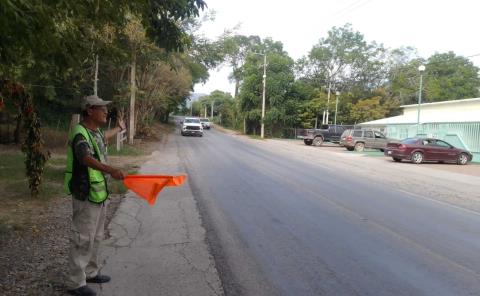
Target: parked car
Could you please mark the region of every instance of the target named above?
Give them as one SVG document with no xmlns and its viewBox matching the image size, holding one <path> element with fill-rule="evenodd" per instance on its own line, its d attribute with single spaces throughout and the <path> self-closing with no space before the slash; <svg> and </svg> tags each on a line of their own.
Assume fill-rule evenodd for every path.
<svg viewBox="0 0 480 296">
<path fill-rule="evenodd" d="M 469 151 L 457 148 L 446 142 L 441 140 L 430 138 L 407 138 L 398 143 L 388 143 L 384 153 L 385 156 L 392 157 L 394 161 L 399 162 L 403 160 L 409 160 L 414 163 L 419 164 L 426 161 L 453 162 L 463 166 L 472 160 L 473 156 Z"/>
<path fill-rule="evenodd" d="M 203 128 L 206 129 L 210 129 L 210 122 L 208 118 L 200 118 L 200 122 L 201 122 Z"/>
<path fill-rule="evenodd" d="M 181 134 L 182 136 L 189 135 L 199 136 L 202 137 L 203 135 L 203 128 L 199 118 L 186 117 L 183 122 L 182 125 Z"/>
<path fill-rule="evenodd" d="M 384 151 L 386 147 L 388 142 L 393 141 L 385 136 L 385 135 L 378 131 L 371 129 L 346 129 L 342 134 L 340 138 L 340 145 L 345 147 L 347 150 L 351 151 L 355 150 L 360 152 L 364 150 L 365 148 L 378 149 L 381 151 Z"/>
<path fill-rule="evenodd" d="M 323 144 L 323 142 L 331 142 L 338 143 L 342 134 L 346 129 L 351 128 L 351 126 L 335 125 L 322 125 L 320 129 L 312 129 L 306 130 L 306 134 L 303 138 L 305 144 L 310 145 L 319 146 Z"/>
</svg>

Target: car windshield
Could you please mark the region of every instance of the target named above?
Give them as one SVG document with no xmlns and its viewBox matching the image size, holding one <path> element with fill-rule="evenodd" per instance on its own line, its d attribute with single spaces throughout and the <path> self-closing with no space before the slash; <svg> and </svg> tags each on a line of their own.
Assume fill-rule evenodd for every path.
<svg viewBox="0 0 480 296">
<path fill-rule="evenodd" d="M 200 122 L 209 122 L 209 119 L 207 118 L 204 118 L 200 119 Z"/>
<path fill-rule="evenodd" d="M 200 123 L 200 120 L 195 118 L 187 118 L 186 120 L 185 118 L 185 123 Z"/>
</svg>

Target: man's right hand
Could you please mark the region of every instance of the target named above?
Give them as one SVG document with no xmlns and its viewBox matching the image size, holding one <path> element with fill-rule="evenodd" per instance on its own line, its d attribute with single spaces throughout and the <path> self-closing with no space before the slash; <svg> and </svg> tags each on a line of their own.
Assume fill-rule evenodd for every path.
<svg viewBox="0 0 480 296">
<path fill-rule="evenodd" d="M 124 172 L 120 171 L 122 170 L 114 169 L 111 173 L 110 175 L 115 179 L 118 180 L 123 180 L 125 176 Z"/>
</svg>

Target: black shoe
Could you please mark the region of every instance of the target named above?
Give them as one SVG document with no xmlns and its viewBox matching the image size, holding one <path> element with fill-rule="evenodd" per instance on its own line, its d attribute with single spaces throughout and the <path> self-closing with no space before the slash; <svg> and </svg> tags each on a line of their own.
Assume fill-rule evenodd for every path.
<svg viewBox="0 0 480 296">
<path fill-rule="evenodd" d="M 99 283 L 97 284 L 106 283 L 108 282 L 112 279 L 109 276 L 105 275 L 103 275 L 97 274 L 95 277 L 86 279 L 86 282 L 89 283 Z"/>
<path fill-rule="evenodd" d="M 67 291 L 69 294 L 79 296 L 95 296 L 97 295 L 95 291 L 86 285 L 84 286 L 82 286 L 76 289 L 72 289 Z"/>
</svg>

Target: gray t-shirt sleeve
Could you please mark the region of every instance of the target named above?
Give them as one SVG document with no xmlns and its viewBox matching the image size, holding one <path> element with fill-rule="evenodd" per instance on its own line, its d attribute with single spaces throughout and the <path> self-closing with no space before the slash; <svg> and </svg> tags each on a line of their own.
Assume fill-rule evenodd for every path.
<svg viewBox="0 0 480 296">
<path fill-rule="evenodd" d="M 79 162 L 83 164 L 83 158 L 88 155 L 88 156 L 92 156 L 92 152 L 87 141 L 84 137 L 83 135 L 79 134 L 74 138 L 73 144 L 73 148 L 75 155 L 75 156 Z"/>
</svg>

